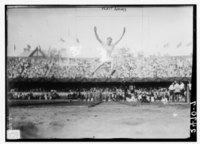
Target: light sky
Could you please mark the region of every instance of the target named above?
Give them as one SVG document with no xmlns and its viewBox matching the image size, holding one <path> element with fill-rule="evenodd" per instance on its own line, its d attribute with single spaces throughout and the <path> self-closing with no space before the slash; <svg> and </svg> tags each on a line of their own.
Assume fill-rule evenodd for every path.
<svg viewBox="0 0 200 144">
<path fill-rule="evenodd" d="M 76 45 L 75 39 L 77 37 L 80 41 L 82 48 L 79 57 L 98 57 L 98 48 L 101 46 L 94 36 L 94 26 L 97 26 L 99 36 L 104 42 L 108 36 L 112 37 L 114 43 L 121 35 L 124 27 L 126 27 L 126 32 L 123 38 L 117 46 L 116 50 L 123 47 L 129 47 L 133 53 L 143 52 L 145 55 L 156 54 L 160 53 L 162 55 L 166 54 L 171 55 L 190 55 L 192 52 L 192 45 L 187 46 L 188 43 L 192 42 L 193 20 L 193 12 L 192 7 L 188 6 L 186 7 L 130 7 L 118 11 L 114 8 L 107 10 L 100 8 L 102 7 L 82 8 L 15 8 L 9 9 L 7 13 L 8 27 L 8 56 L 16 56 L 22 53 L 27 44 L 30 44 L 32 51 L 36 46 L 40 45 L 43 50 L 48 50 L 49 47 L 53 48 L 69 50 L 72 46 Z M 14 50 L 14 45 L 16 46 L 16 50 Z M 167 42 L 168 46 L 164 47 Z M 62 38 L 65 42 L 61 41 Z M 181 44 L 177 47 L 180 42 Z"/>
</svg>

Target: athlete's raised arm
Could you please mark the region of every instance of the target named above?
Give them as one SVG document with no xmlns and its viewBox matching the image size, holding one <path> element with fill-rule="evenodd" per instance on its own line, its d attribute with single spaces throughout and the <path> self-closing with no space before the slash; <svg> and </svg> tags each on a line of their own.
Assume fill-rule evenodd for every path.
<svg viewBox="0 0 200 144">
<path fill-rule="evenodd" d="M 97 39 L 101 44 L 102 42 L 102 41 L 99 37 L 97 33 L 97 27 L 95 25 L 94 29 L 95 35 Z"/>
<path fill-rule="evenodd" d="M 126 28 L 124 26 L 123 32 L 120 38 L 118 38 L 120 39 L 116 41 L 113 45 L 114 46 L 118 44 L 120 42 L 124 35 L 126 31 Z"/>
</svg>

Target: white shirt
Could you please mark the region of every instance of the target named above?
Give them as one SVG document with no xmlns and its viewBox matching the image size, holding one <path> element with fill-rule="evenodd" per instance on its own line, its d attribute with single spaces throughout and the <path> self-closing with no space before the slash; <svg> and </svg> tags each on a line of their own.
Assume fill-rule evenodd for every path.
<svg viewBox="0 0 200 144">
<path fill-rule="evenodd" d="M 189 90 L 191 90 L 191 83 L 188 84 Z"/>
<path fill-rule="evenodd" d="M 178 83 L 174 85 L 175 92 L 180 92 L 181 89 L 179 84 Z"/>
<path fill-rule="evenodd" d="M 174 90 L 174 85 L 172 83 L 169 87 L 169 90 Z"/>
<path fill-rule="evenodd" d="M 100 61 L 103 62 L 110 62 L 111 61 L 111 57 L 110 57 L 105 49 L 101 48 L 102 49 L 98 49 L 98 50 L 100 57 Z"/>
<path fill-rule="evenodd" d="M 181 90 L 184 90 L 185 88 L 185 87 L 184 83 L 181 83 L 180 86 Z"/>
</svg>

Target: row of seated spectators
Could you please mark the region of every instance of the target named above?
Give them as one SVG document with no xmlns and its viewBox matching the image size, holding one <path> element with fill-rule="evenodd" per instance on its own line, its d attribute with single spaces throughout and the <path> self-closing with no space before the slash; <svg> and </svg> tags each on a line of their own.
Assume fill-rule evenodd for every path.
<svg viewBox="0 0 200 144">
<path fill-rule="evenodd" d="M 65 58 L 57 60 L 48 58 L 23 58 L 11 57 L 13 58 L 8 58 L 8 62 L 7 69 L 8 78 L 15 78 L 19 77 L 24 78 L 51 78 L 53 77 L 58 79 L 67 78 L 90 78 L 91 74 L 100 63 L 99 59 L 86 59 L 82 58 L 82 59 Z M 174 57 L 166 56 L 160 57 L 156 56 L 142 57 L 135 57 L 130 55 L 126 57 L 114 56 L 114 69 L 117 71 L 113 74 L 112 78 L 134 78 L 132 77 L 144 78 L 148 77 L 155 78 L 160 77 L 158 78 L 179 77 L 191 77 L 192 71 L 192 57 Z M 95 74 L 93 78 L 105 78 L 109 77 L 110 72 L 109 71 L 109 64 L 107 66 L 100 68 Z"/>
<path fill-rule="evenodd" d="M 75 100 L 88 101 L 97 101 L 101 100 L 106 101 L 130 101 L 128 102 L 134 101 L 132 102 L 140 101 L 144 102 L 163 101 L 172 101 L 174 97 L 174 94 L 171 94 L 169 89 L 165 87 L 161 87 L 153 88 L 149 87 L 149 88 L 134 87 L 130 88 L 116 87 L 107 88 L 97 87 L 94 87 L 90 88 L 70 89 L 68 88 L 60 90 L 53 90 L 47 91 L 49 90 L 35 89 L 29 90 L 21 92 L 19 90 L 15 89 L 10 90 L 8 94 L 8 98 L 11 99 L 25 99 L 29 100 L 32 99 L 36 99 L 40 100 L 42 99 L 46 100 L 59 99 Z M 184 88 L 184 92 L 179 95 L 178 96 L 179 101 L 186 101 L 186 97 L 187 93 L 186 88 Z"/>
</svg>

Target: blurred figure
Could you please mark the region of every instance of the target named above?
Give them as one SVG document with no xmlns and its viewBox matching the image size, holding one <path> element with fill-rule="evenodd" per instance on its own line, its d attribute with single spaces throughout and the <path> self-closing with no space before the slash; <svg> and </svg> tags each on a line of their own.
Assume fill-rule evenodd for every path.
<svg viewBox="0 0 200 144">
<path fill-rule="evenodd" d="M 192 87 L 191 81 L 188 81 L 187 88 L 187 94 L 188 92 L 187 97 L 188 97 L 187 102 L 190 102 L 191 100 L 191 85 Z"/>
<path fill-rule="evenodd" d="M 179 83 L 175 81 L 174 88 L 175 100 L 176 102 L 179 101 L 179 98 L 181 90 Z"/>
<path fill-rule="evenodd" d="M 124 26 L 124 28 L 123 32 L 120 38 L 113 44 L 112 43 L 112 38 L 110 37 L 109 36 L 106 40 L 106 42 L 103 42 L 99 37 L 97 33 L 97 28 L 95 25 L 94 29 L 95 35 L 97 39 L 100 43 L 102 46 L 104 52 L 103 57 L 102 59 L 101 57 L 101 62 L 95 69 L 93 73 L 92 71 L 92 75 L 94 75 L 95 72 L 104 65 L 106 64 L 110 64 L 110 71 L 111 71 L 110 75 L 112 76 L 114 74 L 115 70 L 113 70 L 113 64 L 112 60 L 113 61 L 111 57 L 111 55 L 116 45 L 120 42 L 124 35 L 126 30 Z"/>
<path fill-rule="evenodd" d="M 182 98 L 182 100 L 183 98 L 185 102 L 186 100 L 186 96 L 184 92 L 185 92 L 185 85 L 181 80 L 180 85 L 180 94 Z"/>
<path fill-rule="evenodd" d="M 190 81 L 189 80 L 188 86 L 190 91 L 191 91 L 191 87 L 192 85 Z"/>
<path fill-rule="evenodd" d="M 164 96 L 161 101 L 162 101 L 163 104 L 167 104 L 168 102 L 167 98 Z"/>
<path fill-rule="evenodd" d="M 173 103 L 174 101 L 174 82 L 169 86 L 169 90 L 170 98 L 172 101 Z"/>
</svg>

